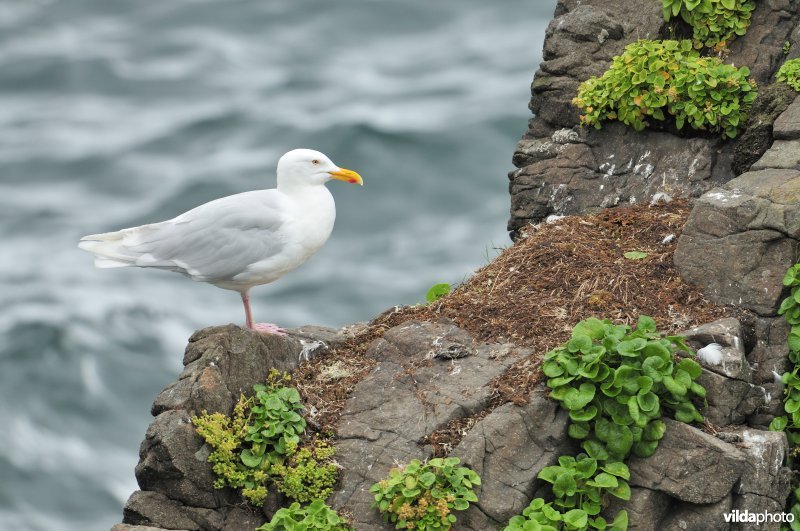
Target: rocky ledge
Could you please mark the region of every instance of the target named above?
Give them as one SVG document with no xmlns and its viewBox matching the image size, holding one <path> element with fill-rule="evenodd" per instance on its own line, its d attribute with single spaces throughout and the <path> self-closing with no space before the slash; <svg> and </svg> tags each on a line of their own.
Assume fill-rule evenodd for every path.
<svg viewBox="0 0 800 531">
<path fill-rule="evenodd" d="M 449 322 L 409 321 L 393 327 L 369 343 L 365 355 L 376 363 L 368 375 L 354 387 L 342 413 L 337 436 L 337 459 L 343 470 L 331 505 L 350 514 L 357 530 L 391 529 L 371 507 L 372 497 L 367 489 L 397 463 L 430 457 L 437 449 L 422 442 L 427 436 L 461 419 L 464 435 L 448 452 L 482 475 L 479 501 L 461 516 L 455 529 L 482 531 L 499 527 L 521 511 L 543 486 L 536 473 L 562 455 L 577 451 L 567 433 L 568 415 L 547 397 L 547 388 L 537 385 L 518 403 L 494 404 L 493 380 L 532 353 L 527 349 L 508 344 L 478 342 L 470 333 Z M 746 353 L 747 340 L 737 319 L 727 318 L 683 333 L 695 348 L 715 341 L 725 349 L 725 363 L 705 367 L 700 381 L 708 390 L 708 408 L 704 413 L 713 429 L 668 421 L 668 431 L 653 458 L 631 460 L 632 500 L 613 509 L 628 508 L 633 529 L 707 529 L 708 521 L 720 522 L 714 529 L 723 529 L 722 513 L 735 509 L 781 511 L 789 489 L 789 471 L 782 463 L 788 446 L 783 433 L 763 431 L 773 411 L 780 406 L 780 390 L 753 383 L 758 371 L 753 355 L 767 338 L 762 338 Z M 124 510 L 124 523 L 115 526 L 114 531 L 145 531 L 149 529 L 224 530 L 254 529 L 266 521 L 282 500 L 273 497 L 260 511 L 243 505 L 237 494 L 229 489 L 216 490 L 212 485 L 214 478 L 207 460 L 209 451 L 189 420 L 202 410 L 229 413 L 239 395 L 266 377 L 271 366 L 290 371 L 304 358 L 321 354 L 345 340 L 350 332 L 319 329 L 296 332 L 287 337 L 264 337 L 231 325 L 200 330 L 189 340 L 182 375 L 156 398 L 152 411 L 155 417 L 142 444 L 136 474 L 141 490 L 132 494 Z"/>
</svg>

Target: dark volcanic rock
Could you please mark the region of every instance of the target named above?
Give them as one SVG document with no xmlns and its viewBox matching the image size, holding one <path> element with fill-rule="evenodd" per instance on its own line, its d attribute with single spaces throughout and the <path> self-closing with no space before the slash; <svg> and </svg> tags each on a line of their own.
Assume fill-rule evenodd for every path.
<svg viewBox="0 0 800 531">
<path fill-rule="evenodd" d="M 384 478 L 392 467 L 431 456 L 432 447 L 422 445 L 423 438 L 461 421 L 470 428 L 450 452 L 482 476 L 478 502 L 460 514 L 455 530 L 483 531 L 504 525 L 510 517 L 520 513 L 534 497 L 549 496 L 549 486 L 536 479 L 541 468 L 555 463 L 560 455 L 575 455 L 579 446 L 567 436 L 568 416 L 548 395 L 544 385 L 532 391 L 523 405 L 504 404 L 486 413 L 494 399 L 492 381 L 515 363 L 527 358 L 531 351 L 506 344 L 481 344 L 453 324 L 410 321 L 386 331 L 382 338 L 374 340 L 365 353 L 378 364 L 353 390 L 338 427 L 337 460 L 342 467 L 340 482 L 330 504 L 349 513 L 358 531 L 392 529 L 373 508 L 369 487 Z M 233 402 L 235 393 L 263 380 L 272 364 L 289 369 L 305 350 L 298 338 L 264 338 L 232 326 L 199 331 L 188 346 L 180 393 L 171 391 L 168 410 L 162 408 L 147 431 L 136 472 L 141 490 L 130 496 L 118 531 L 151 531 L 143 528 L 224 531 L 255 529 L 273 514 L 281 500 L 272 495 L 263 511 L 246 507 L 235 491 L 213 489 L 214 478 L 207 460 L 210 451 L 189 422 L 193 412 Z M 656 454 L 649 459 L 631 459 L 633 497 L 628 503 L 616 502 L 606 511 L 612 515 L 622 507 L 630 510 L 633 529 L 695 529 L 704 517 L 717 522 L 730 507 L 774 509 L 789 490 L 788 471 L 781 463 L 786 449 L 785 435 L 738 427 L 724 433 L 726 442 L 685 424 L 667 420 L 668 430 Z M 705 370 L 700 382 L 708 387 L 709 419 L 718 424 L 742 422 L 765 404 L 765 390 L 746 381 L 752 373 L 731 362 L 716 373 Z M 725 319 L 686 332 L 688 340 L 700 346 L 714 340 L 731 350 L 732 360 L 741 354 L 741 327 L 737 320 Z M 783 330 L 775 320 L 758 321 L 756 335 L 766 342 L 777 340 Z M 306 350 L 323 336 L 329 343 L 341 340 L 342 334 L 306 330 Z M 758 413 L 768 422 L 767 412 Z"/>
<path fill-rule="evenodd" d="M 160 528 L 149 526 L 136 525 L 122 524 L 117 524 L 111 527 L 110 531 L 165 531 L 165 528 Z"/>
<path fill-rule="evenodd" d="M 173 409 L 185 409 L 194 413 L 204 409 L 210 412 L 229 412 L 242 393 L 250 390 L 254 382 L 263 380 L 272 368 L 282 371 L 292 371 L 302 359 L 309 359 L 318 349 L 327 348 L 343 341 L 353 332 L 349 329 L 340 331 L 322 327 L 305 327 L 290 331 L 287 337 L 259 335 L 235 325 L 204 328 L 193 334 L 185 351 L 183 362 L 185 367 L 177 381 L 167 386 L 155 400 L 152 410 L 154 416 Z"/>
<path fill-rule="evenodd" d="M 198 531 L 206 529 L 222 529 L 224 519 L 220 513 L 210 509 L 203 509 L 190 506 L 186 507 L 162 494 L 148 491 L 136 491 L 130 497 L 125 507 L 124 518 L 126 522 L 139 525 L 148 525 L 155 522 L 168 529 L 183 529 L 193 531 Z"/>
<path fill-rule="evenodd" d="M 207 462 L 208 450 L 204 448 L 204 443 L 197 435 L 190 419 L 191 415 L 186 410 L 172 410 L 158 415 L 149 428 L 140 449 L 140 460 L 136 468 L 136 476 L 140 487 L 146 491 L 159 492 L 185 505 L 204 508 L 218 508 L 234 499 L 224 497 L 224 491 L 219 491 L 213 488 L 214 477 Z"/>
<path fill-rule="evenodd" d="M 791 95 L 784 86 L 767 87 L 757 104 L 750 124 L 751 130 L 737 143 L 723 143 L 716 137 L 688 131 L 675 135 L 674 126 L 666 122 L 659 127 L 667 132 L 653 130 L 636 133 L 623 126 L 606 123 L 601 131 L 583 131 L 579 130 L 578 109 L 571 103 L 581 82 L 603 73 L 626 45 L 638 39 L 656 38 L 667 33 L 659 4 L 648 0 L 560 0 L 546 34 L 543 61 L 533 80 L 530 107 L 535 115 L 514 154 L 513 163 L 519 169 L 509 174 L 512 203 L 508 228 L 513 237 L 525 224 L 538 222 L 551 214 L 580 214 L 623 203 L 649 201 L 660 191 L 671 196 L 695 197 L 732 178 L 731 163 L 742 173 L 763 154 L 772 143 L 772 121 L 785 109 Z M 762 86 L 770 85 L 775 70 L 784 59 L 783 46 L 787 41 L 797 48 L 797 32 L 792 33 L 800 18 L 800 6 L 793 2 L 759 2 L 747 34 L 733 41 L 727 62 L 749 66 L 754 79 Z"/>
<path fill-rule="evenodd" d="M 784 83 L 775 83 L 759 88 L 759 94 L 749 114 L 745 131 L 736 139 L 731 167 L 734 174 L 738 176 L 749 170 L 754 163 L 758 161 L 773 144 L 774 138 L 788 139 L 781 127 L 793 128 L 785 120 L 775 125 L 777 131 L 773 133 L 774 124 L 778 118 L 796 98 L 797 94 L 793 89 Z"/>
<path fill-rule="evenodd" d="M 593 129 L 579 132 L 567 129 L 558 131 L 548 140 L 538 139 L 522 139 L 518 145 L 515 159 L 526 165 L 511 174 L 512 223 L 508 229 L 515 231 L 528 223 L 540 221 L 551 214 L 576 213 L 590 213 L 606 207 L 650 201 L 659 193 L 673 195 L 698 195 L 710 188 L 710 181 L 720 141 L 716 139 L 683 139 L 664 132 L 644 131 L 639 133 L 619 123 L 611 123 L 599 131 Z"/>
</svg>

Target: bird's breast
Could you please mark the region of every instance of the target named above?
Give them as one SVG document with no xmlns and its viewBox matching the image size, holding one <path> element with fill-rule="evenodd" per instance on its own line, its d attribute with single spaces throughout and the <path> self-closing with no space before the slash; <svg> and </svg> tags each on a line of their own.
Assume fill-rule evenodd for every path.
<svg viewBox="0 0 800 531">
<path fill-rule="evenodd" d="M 320 187 L 325 194 L 306 194 L 299 200 L 293 200 L 287 212 L 278 234 L 266 234 L 265 237 L 280 239 L 280 252 L 250 265 L 244 273 L 237 275 L 236 282 L 251 285 L 265 284 L 276 280 L 305 262 L 323 246 L 330 236 L 335 220 L 335 205 L 332 197 L 325 187 Z"/>
</svg>

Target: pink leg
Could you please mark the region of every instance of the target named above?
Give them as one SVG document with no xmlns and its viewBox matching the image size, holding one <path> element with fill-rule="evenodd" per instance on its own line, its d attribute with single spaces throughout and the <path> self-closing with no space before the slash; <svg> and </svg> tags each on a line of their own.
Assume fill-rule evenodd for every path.
<svg viewBox="0 0 800 531">
<path fill-rule="evenodd" d="M 249 294 L 246 291 L 241 293 L 242 301 L 244 305 L 246 317 L 246 327 L 256 332 L 267 335 L 276 335 L 285 336 L 286 332 L 275 324 L 267 323 L 253 323 L 252 314 L 251 314 Z"/>
</svg>

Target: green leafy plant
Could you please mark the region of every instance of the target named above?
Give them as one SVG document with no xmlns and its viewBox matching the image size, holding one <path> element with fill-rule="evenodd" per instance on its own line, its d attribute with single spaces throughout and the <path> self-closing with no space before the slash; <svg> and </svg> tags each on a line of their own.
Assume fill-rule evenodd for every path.
<svg viewBox="0 0 800 531">
<path fill-rule="evenodd" d="M 627 45 L 622 55 L 614 57 L 611 68 L 600 77 L 593 77 L 582 83 L 573 102 L 582 112 L 580 120 L 583 125 L 601 128 L 602 122 L 608 120 L 618 120 L 640 132 L 650 124 L 649 119 L 663 121 L 669 116 L 673 117 L 677 128 L 682 129 L 687 125 L 694 129 L 720 133 L 727 138 L 735 138 L 746 121 L 747 114 L 758 93 L 755 81 L 748 79 L 750 69 L 724 64 L 718 57 L 702 57 L 689 40 L 678 41 L 674 40 L 657 41 L 641 40 Z"/>
<path fill-rule="evenodd" d="M 583 441 L 582 446 L 590 457 L 600 460 L 612 459 L 623 460 L 632 452 L 640 458 L 653 455 L 667 428 L 661 419 L 662 409 L 670 409 L 676 419 L 684 422 L 701 421 L 702 417 L 691 401 L 693 397 L 705 398 L 705 389 L 695 381 L 701 374 L 701 366 L 689 357 L 678 361 L 675 356 L 677 351 L 692 352 L 682 337 L 659 335 L 653 318 L 640 316 L 635 332 L 629 325 L 614 325 L 610 321 L 590 318 L 579 323 L 574 327 L 570 341 L 545 354 L 543 369 L 552 390 L 550 395 L 569 411 L 570 418 L 569 435 Z"/>
<path fill-rule="evenodd" d="M 319 499 L 306 506 L 302 506 L 296 502 L 287 508 L 279 509 L 269 522 L 256 529 L 256 531 L 308 531 L 313 530 L 336 531 L 352 531 L 352 529 L 339 514 Z"/>
<path fill-rule="evenodd" d="M 625 252 L 623 256 L 627 259 L 632 260 L 641 260 L 647 257 L 648 253 L 640 251 L 628 251 L 630 252 Z"/>
<path fill-rule="evenodd" d="M 627 529 L 628 521 L 627 511 L 623 510 L 619 512 L 611 523 L 607 523 L 603 517 L 590 518 L 584 510 L 576 509 L 563 513 L 554 508 L 552 503 L 548 503 L 542 498 L 535 498 L 523 512 L 519 515 L 513 517 L 502 531 L 549 531 L 570 530 L 600 529 L 610 531 L 623 531 Z"/>
<path fill-rule="evenodd" d="M 695 46 L 699 48 L 703 46 L 719 50 L 725 48 L 727 44 L 738 36 L 743 36 L 750 25 L 752 13 L 755 9 L 756 5 L 754 0 L 662 0 L 663 11 L 665 20 L 669 21 L 674 17 L 680 15 L 682 19 L 692 27 Z"/>
<path fill-rule="evenodd" d="M 254 395 L 249 397 L 241 396 L 230 417 L 218 412 L 210 414 L 206 412 L 192 418 L 198 433 L 213 449 L 208 458 L 217 477 L 213 487 L 220 489 L 226 487 L 241 488 L 243 497 L 254 506 L 262 505 L 267 495 L 269 483 L 273 482 L 281 492 L 294 499 L 304 501 L 328 496 L 336 482 L 338 469 L 333 459 L 335 449 L 320 441 L 315 441 L 304 447 L 299 447 L 306 423 L 300 413 L 302 406 L 299 392 L 289 385 L 291 378 L 273 369 L 266 383 L 253 386 Z"/>
<path fill-rule="evenodd" d="M 451 285 L 446 283 L 440 283 L 436 284 L 429 289 L 426 294 L 426 301 L 429 303 L 435 302 L 447 295 L 451 292 Z"/>
<path fill-rule="evenodd" d="M 800 58 L 796 58 L 785 62 L 780 68 L 776 74 L 776 78 L 778 81 L 786 83 L 796 91 L 800 93 Z"/>
<path fill-rule="evenodd" d="M 250 447 L 242 450 L 241 458 L 243 463 L 250 468 L 257 468 L 264 462 L 271 464 L 280 464 L 296 450 L 307 424 L 300 413 L 303 408 L 299 393 L 296 388 L 279 385 L 259 385 L 253 387 L 255 394 L 250 405 L 250 421 L 244 441 L 252 443 Z"/>
<path fill-rule="evenodd" d="M 791 327 L 787 340 L 789 348 L 789 359 L 793 366 L 792 371 L 782 374 L 782 380 L 785 385 L 785 394 L 784 409 L 788 416 L 775 417 L 769 428 L 778 431 L 788 430 L 787 435 L 794 446 L 800 444 L 800 430 L 800 417 L 800 364 L 800 264 L 794 264 L 786 273 L 783 279 L 783 286 L 790 288 L 790 293 L 782 302 L 777 313 L 783 317 Z"/>
<path fill-rule="evenodd" d="M 791 371 L 783 374 L 781 378 L 785 386 L 784 391 L 784 411 L 788 414 L 773 418 L 769 428 L 774 431 L 785 431 L 789 442 L 792 447 L 787 456 L 787 464 L 796 471 L 798 467 L 800 454 L 800 373 L 800 327 L 800 264 L 796 264 L 789 268 L 783 279 L 783 285 L 790 289 L 790 293 L 782 302 L 778 311 L 791 327 L 787 340 L 789 351 L 788 357 L 793 366 Z M 789 510 L 794 515 L 796 520 L 800 522 L 800 487 L 797 483 L 797 476 L 796 472 L 793 477 L 793 488 L 788 502 Z M 793 523 L 792 529 L 796 528 Z"/>
<path fill-rule="evenodd" d="M 676 352 L 693 353 L 682 337 L 659 334 L 654 319 L 640 315 L 635 331 L 629 325 L 615 325 L 608 320 L 589 318 L 574 325 L 571 340 L 545 354 L 542 369 L 552 390 L 550 395 L 569 411 L 570 421 L 568 432 L 571 437 L 581 440 L 584 452 L 575 457 L 561 456 L 558 465 L 543 468 L 537 477 L 551 484 L 554 498 L 550 503 L 543 498 L 534 499 L 521 515 L 513 517 L 504 531 L 597 529 L 626 530 L 628 525 L 627 513 L 621 510 L 610 523 L 599 515 L 609 495 L 625 500 L 630 499 L 629 470 L 623 461 L 632 453 L 640 457 L 652 456 L 666 431 L 666 424 L 661 420 L 662 410 L 671 410 L 679 421 L 689 422 L 703 420 L 690 398 L 705 397 L 705 389 L 695 381 L 701 373 L 701 367 L 691 358 L 677 359 Z"/>
<path fill-rule="evenodd" d="M 446 531 L 457 521 L 453 511 L 466 510 L 471 502 L 479 501 L 473 488 L 481 483 L 479 475 L 468 468 L 457 466 L 460 462 L 459 458 L 449 457 L 447 458 L 435 458 L 423 463 L 415 459 L 403 467 L 391 469 L 387 478 L 371 486 L 370 490 L 374 495 L 374 506 L 384 515 L 387 521 L 395 523 L 397 529 L 414 529 L 422 531 L 441 529 Z"/>
<path fill-rule="evenodd" d="M 782 52 L 784 55 L 788 55 L 790 53 L 792 45 L 790 41 L 785 41 L 782 48 Z"/>
<path fill-rule="evenodd" d="M 610 524 L 600 515 L 603 499 L 609 495 L 625 500 L 630 499 L 630 488 L 627 482 L 630 478 L 629 468 L 622 462 L 601 463 L 582 452 L 577 457 L 565 456 L 560 457 L 558 465 L 543 468 L 537 477 L 551 484 L 555 500 L 547 504 L 543 498 L 534 499 L 521 515 L 513 517 L 504 531 L 521 531 L 529 529 L 551 529 L 579 530 L 588 529 L 603 529 L 624 530 L 627 525 L 627 511 L 620 511 Z M 536 527 L 533 522 L 541 527 Z"/>
</svg>

